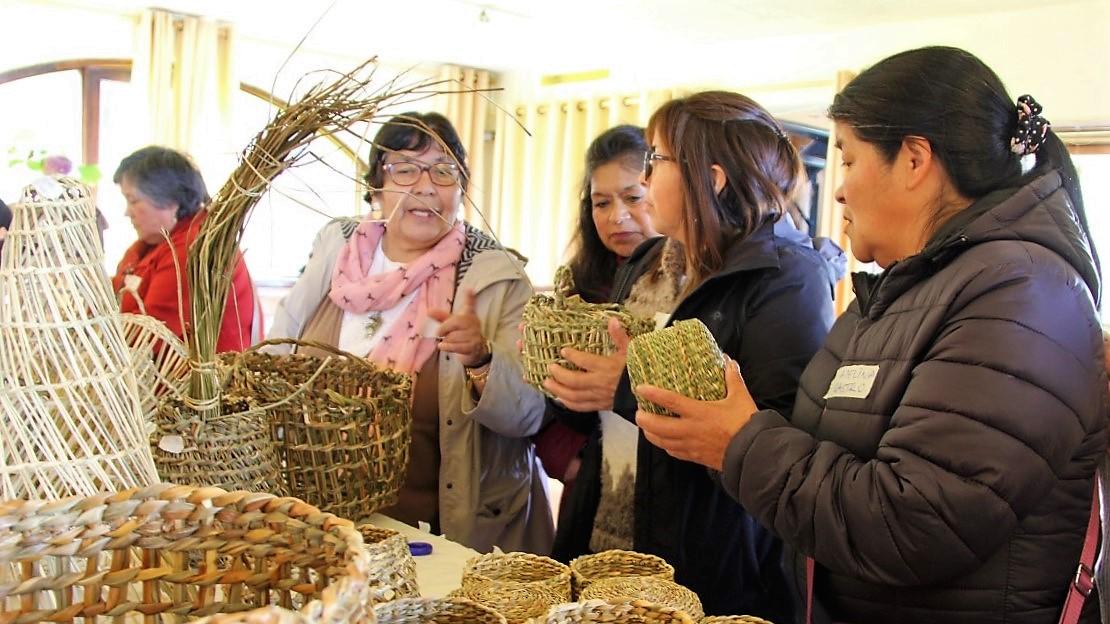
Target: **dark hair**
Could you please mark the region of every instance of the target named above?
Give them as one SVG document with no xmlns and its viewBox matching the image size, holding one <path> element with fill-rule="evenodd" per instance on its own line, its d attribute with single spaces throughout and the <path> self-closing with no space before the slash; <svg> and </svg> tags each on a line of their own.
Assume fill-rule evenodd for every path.
<svg viewBox="0 0 1110 624">
<path fill-rule="evenodd" d="M 158 146 L 149 146 L 138 150 L 122 160 L 113 176 L 113 183 L 120 184 L 125 177 L 138 187 L 141 192 L 158 206 L 165 206 L 171 203 L 177 203 L 177 219 L 184 219 L 196 213 L 211 200 L 200 172 L 187 155 L 169 148 Z"/>
<path fill-rule="evenodd" d="M 797 185 L 804 180 L 804 169 L 798 153 L 774 118 L 756 102 L 741 94 L 719 91 L 706 91 L 666 103 L 652 115 L 646 132 L 650 141 L 657 133 L 662 137 L 681 170 L 686 204 L 684 223 L 687 293 L 723 265 L 725 249 L 731 237 L 747 237 L 768 220 L 778 218 L 786 211 Z M 715 193 L 711 165 L 721 166 L 727 182 L 720 193 Z"/>
<path fill-rule="evenodd" d="M 1029 173 L 1022 174 L 1021 157 L 1011 150 L 1010 141 L 1018 127 L 1017 107 L 997 74 L 971 53 L 958 48 L 935 46 L 906 51 L 884 59 L 857 76 L 836 96 L 828 112 L 830 119 L 850 126 L 860 139 L 875 146 L 888 162 L 893 162 L 906 136 L 918 136 L 926 139 L 958 192 L 969 199 L 977 199 L 995 190 L 1019 186 L 1033 178 L 1053 170 L 1058 171 L 1086 234 L 1090 239 L 1077 173 L 1064 144 L 1050 130 L 1036 154 L 1036 164 Z"/>
<path fill-rule="evenodd" d="M 631 169 L 638 170 L 642 168 L 643 156 L 649 150 L 642 128 L 631 125 L 619 125 L 604 132 L 593 140 L 587 150 L 585 168 L 580 190 L 577 232 L 571 245 L 574 252 L 568 263 L 575 283 L 575 290 L 585 301 L 596 302 L 607 301 L 618 266 L 619 257 L 606 247 L 599 235 L 593 217 L 593 208 L 591 178 L 596 169 L 611 162 L 620 161 Z"/>
<path fill-rule="evenodd" d="M 460 184 L 465 192 L 468 185 L 469 171 L 466 160 L 467 154 L 457 131 L 448 119 L 439 113 L 406 112 L 395 116 L 382 126 L 373 140 L 368 163 L 369 170 L 364 178 L 369 190 L 364 195 L 364 200 L 371 203 L 374 193 L 384 185 L 384 166 L 387 155 L 400 150 L 423 151 L 433 144 L 443 144 L 461 169 Z"/>
</svg>

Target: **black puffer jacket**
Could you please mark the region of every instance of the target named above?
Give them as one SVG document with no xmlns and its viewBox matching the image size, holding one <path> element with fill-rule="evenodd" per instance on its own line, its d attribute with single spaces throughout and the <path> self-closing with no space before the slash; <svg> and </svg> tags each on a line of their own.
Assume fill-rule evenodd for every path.
<svg viewBox="0 0 1110 624">
<path fill-rule="evenodd" d="M 836 323 L 826 343 L 805 371 L 790 421 L 775 411 L 759 411 L 732 441 L 726 455 L 722 486 L 793 548 L 816 559 L 815 593 L 828 618 L 840 622 L 1051 623 L 1058 617 L 1068 583 L 1074 576 L 1089 514 L 1094 470 L 1106 447 L 1107 387 L 1097 313 L 1098 271 L 1057 173 L 1050 173 L 1026 185 L 984 197 L 944 226 L 920 254 L 897 263 L 880 276 L 856 280 L 857 301 Z M 794 578 L 804 587 L 804 559 L 792 557 Z M 1091 596 L 1083 621 L 1097 620 L 1097 599 Z"/>
<path fill-rule="evenodd" d="M 727 249 L 725 266 L 680 302 L 669 322 L 697 317 L 707 325 L 724 352 L 737 360 L 758 405 L 788 411 L 793 403 L 800 373 L 821 344 L 832 322 L 832 283 L 825 259 L 811 248 L 775 235 L 769 222 L 745 239 L 737 240 Z M 676 581 L 697 592 L 708 614 L 754 614 L 780 623 L 790 620 L 791 598 L 781 564 L 782 543 L 752 518 L 716 484 L 704 467 L 675 459 L 641 437 L 638 446 L 634 518 L 634 549 L 662 556 L 676 568 Z M 561 515 L 556 542 L 558 554 L 569 557 L 585 551 L 596 508 L 601 449 L 596 436 L 586 448 L 570 508 Z M 620 301 L 662 243 L 644 243 L 618 275 L 614 297 Z M 634 421 L 636 406 L 626 375 L 615 399 L 615 412 Z M 561 524 L 569 516 L 574 516 L 575 528 Z"/>
</svg>

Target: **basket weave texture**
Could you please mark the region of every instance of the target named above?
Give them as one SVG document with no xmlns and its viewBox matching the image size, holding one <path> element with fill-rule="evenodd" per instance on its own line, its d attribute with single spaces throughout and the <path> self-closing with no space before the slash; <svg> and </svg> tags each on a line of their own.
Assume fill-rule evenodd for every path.
<svg viewBox="0 0 1110 624">
<path fill-rule="evenodd" d="M 616 577 L 594 581 L 578 596 L 579 600 L 600 599 L 608 600 L 625 598 L 632 599 L 639 599 L 674 608 L 682 611 L 696 620 L 700 620 L 705 614 L 699 597 L 691 590 L 672 581 L 651 577 Z"/>
<path fill-rule="evenodd" d="M 362 521 L 379 509 L 394 504 L 406 475 L 411 437 L 412 377 L 322 343 L 281 339 L 262 342 L 243 353 L 224 355 L 222 361 L 229 369 L 225 390 L 228 395 L 248 397 L 265 412 L 283 472 L 282 482 L 290 494 L 337 516 Z M 304 354 L 272 355 L 261 351 L 265 346 L 292 344 L 325 357 Z"/>
<path fill-rule="evenodd" d="M 726 395 L 724 375 L 724 356 L 708 328 L 698 319 L 687 319 L 675 323 L 671 326 L 633 339 L 629 345 L 626 366 L 633 389 L 642 384 L 650 384 L 701 401 L 715 401 L 723 399 Z M 642 398 L 637 394 L 638 407 L 642 410 L 664 415 L 677 416 L 668 410 Z"/>
<path fill-rule="evenodd" d="M 674 568 L 663 559 L 657 556 L 633 551 L 609 550 L 598 553 L 580 556 L 569 563 L 575 596 L 579 596 L 592 583 L 601 579 L 621 577 L 652 577 L 670 581 L 674 581 Z"/>
<path fill-rule="evenodd" d="M 520 623 L 545 614 L 551 606 L 571 601 L 570 570 L 566 565 L 547 557 L 520 552 L 486 554 L 470 559 L 464 568 L 461 587 L 456 593 L 461 596 L 492 608 L 505 617 L 510 624 Z"/>
<path fill-rule="evenodd" d="M 198 617 L 243 612 L 272 605 L 298 610 L 306 623 L 373 622 L 368 581 L 370 558 L 352 524 L 298 500 L 263 494 L 160 483 L 143 489 L 54 501 L 7 501 L 0 504 L 0 566 L 19 565 L 21 578 L 0 584 L 0 603 L 4 608 L 4 622 L 13 624 L 81 618 L 147 616 L 147 621 L 163 621 L 155 616 Z M 247 614 L 222 621 L 285 621 L 244 619 Z M 270 610 L 275 618 L 283 612 Z"/>
<path fill-rule="evenodd" d="M 522 315 L 523 334 L 522 339 L 522 364 L 527 382 L 547 395 L 552 396 L 543 386 L 543 381 L 549 377 L 548 365 L 556 364 L 574 371 L 579 369 L 559 354 L 566 347 L 594 354 L 610 355 L 617 350 L 608 330 L 609 318 L 616 318 L 632 338 L 653 330 L 653 320 L 633 316 L 620 305 L 587 303 L 577 295 L 570 295 L 574 287 L 569 267 L 563 266 L 556 271 L 554 296 L 535 294 L 525 306 Z"/>
<path fill-rule="evenodd" d="M 698 624 L 772 624 L 771 622 L 754 616 L 744 615 L 737 615 L 733 616 L 710 616 L 702 619 Z"/>
<path fill-rule="evenodd" d="M 443 624 L 506 624 L 506 619 L 494 610 L 466 599 L 457 597 L 438 599 L 408 598 L 378 604 L 373 608 L 379 624 L 422 624 L 426 623 Z"/>
<path fill-rule="evenodd" d="M 617 600 L 607 601 L 598 599 L 555 606 L 544 617 L 532 619 L 531 624 L 570 624 L 604 622 L 608 624 L 695 624 L 695 620 L 682 611 L 641 600 Z"/>
<path fill-rule="evenodd" d="M 407 541 L 401 533 L 389 529 L 364 524 L 358 527 L 371 559 L 370 585 L 375 602 L 385 602 L 398 599 L 419 597 L 415 561 L 409 549 Z"/>
</svg>

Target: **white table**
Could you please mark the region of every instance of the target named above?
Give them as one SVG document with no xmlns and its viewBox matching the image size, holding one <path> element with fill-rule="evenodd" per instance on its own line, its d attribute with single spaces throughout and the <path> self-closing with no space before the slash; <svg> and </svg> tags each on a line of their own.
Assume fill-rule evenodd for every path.
<svg viewBox="0 0 1110 624">
<path fill-rule="evenodd" d="M 431 598 L 440 598 L 460 586 L 463 567 L 468 559 L 478 555 L 478 552 L 440 536 L 433 535 L 383 515 L 376 513 L 368 519 L 371 524 L 400 532 L 409 542 L 418 541 L 430 543 L 434 551 L 429 555 L 413 557 L 416 563 L 417 580 L 422 597 Z"/>
</svg>

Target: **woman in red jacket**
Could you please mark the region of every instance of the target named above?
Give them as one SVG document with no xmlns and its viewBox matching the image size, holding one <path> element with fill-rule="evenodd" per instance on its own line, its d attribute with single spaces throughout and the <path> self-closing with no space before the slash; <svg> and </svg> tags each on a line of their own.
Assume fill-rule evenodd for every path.
<svg viewBox="0 0 1110 624">
<path fill-rule="evenodd" d="M 202 175 L 186 155 L 168 148 L 149 145 L 122 159 L 112 179 L 119 185 L 127 203 L 126 213 L 137 233 L 138 239 L 126 252 L 113 279 L 113 286 L 121 298 L 121 312 L 147 314 L 162 321 L 180 338 L 190 328 L 189 288 L 184 273 L 188 249 L 197 236 L 207 213 L 204 207 L 210 201 Z M 244 259 L 240 254 L 236 262 L 217 344 L 217 351 L 241 351 L 251 344 L 255 304 L 252 284 Z"/>
</svg>

